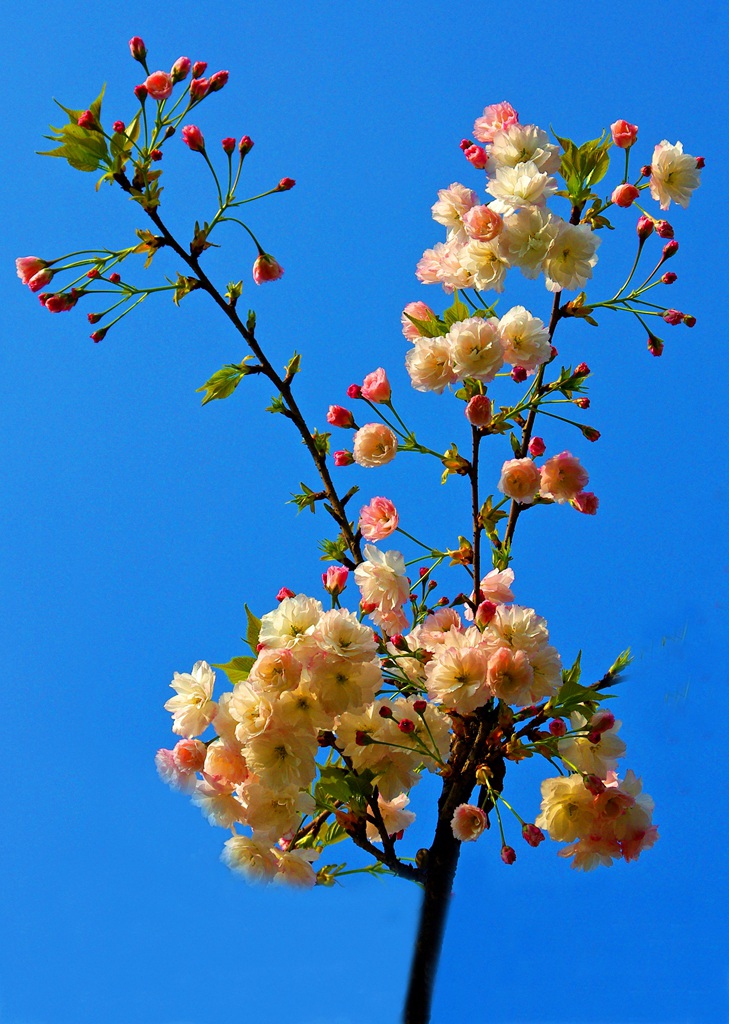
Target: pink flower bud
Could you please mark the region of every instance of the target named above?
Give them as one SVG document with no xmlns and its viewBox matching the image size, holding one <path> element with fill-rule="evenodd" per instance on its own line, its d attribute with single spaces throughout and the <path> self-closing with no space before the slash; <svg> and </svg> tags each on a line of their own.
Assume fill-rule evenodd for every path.
<svg viewBox="0 0 729 1024">
<path fill-rule="evenodd" d="M 513 380 L 518 383 L 525 381 L 528 375 L 527 371 L 523 366 L 517 365 L 513 367 L 510 375 Z"/>
<path fill-rule="evenodd" d="M 149 155 L 151 160 L 154 162 L 157 162 L 161 160 L 163 156 L 162 150 L 156 148 L 156 149 L 151 150 Z"/>
<path fill-rule="evenodd" d="M 455 808 L 451 824 L 451 828 L 456 839 L 461 842 L 474 841 L 489 827 L 488 817 L 482 809 L 475 805 L 464 803 Z"/>
<path fill-rule="evenodd" d="M 234 150 L 236 146 L 236 139 L 229 137 L 227 137 L 222 140 L 221 144 L 223 149 L 226 154 L 230 155 Z"/>
<path fill-rule="evenodd" d="M 475 613 L 474 620 L 479 627 L 483 628 L 489 624 L 495 616 L 498 606 L 494 603 L 488 600 L 483 600 L 478 606 Z"/>
<path fill-rule="evenodd" d="M 117 134 L 122 134 L 125 132 L 126 126 L 123 121 L 117 120 L 112 124 L 113 131 Z"/>
<path fill-rule="evenodd" d="M 501 850 L 501 858 L 504 863 L 508 865 L 512 865 L 516 859 L 516 854 L 513 848 L 507 845 L 504 845 Z"/>
<path fill-rule="evenodd" d="M 488 426 L 492 418 L 492 401 L 485 395 L 475 395 L 469 400 L 464 409 L 465 415 L 471 425 L 478 428 L 484 428 Z"/>
<path fill-rule="evenodd" d="M 209 90 L 209 81 L 204 78 L 193 78 L 190 84 L 190 98 L 193 103 L 201 101 L 207 94 Z"/>
<path fill-rule="evenodd" d="M 99 271 L 97 267 L 93 267 L 87 272 L 86 277 L 90 279 L 95 279 L 100 276 Z"/>
<path fill-rule="evenodd" d="M 636 229 L 640 240 L 645 241 L 652 233 L 654 229 L 654 224 L 652 219 L 646 215 L 642 215 L 637 222 Z"/>
<path fill-rule="evenodd" d="M 90 324 L 94 325 L 100 321 L 103 315 L 104 314 L 98 313 L 87 313 L 87 319 Z"/>
<path fill-rule="evenodd" d="M 50 267 L 46 267 L 33 275 L 27 283 L 29 288 L 33 292 L 37 292 L 48 285 L 52 279 L 55 273 Z"/>
<path fill-rule="evenodd" d="M 674 230 L 671 224 L 665 220 L 658 220 L 655 224 L 656 233 L 662 238 L 667 239 L 674 239 Z"/>
<path fill-rule="evenodd" d="M 361 397 L 373 403 L 378 404 L 387 403 L 391 397 L 391 388 L 385 370 L 381 367 L 365 376 L 361 389 Z"/>
<path fill-rule="evenodd" d="M 245 135 L 241 139 L 238 145 L 239 152 L 241 155 L 241 157 L 245 157 L 247 154 L 253 148 L 254 144 L 253 140 L 249 136 Z"/>
<path fill-rule="evenodd" d="M 588 732 L 587 737 L 588 742 L 593 745 L 597 745 L 601 742 L 602 736 L 601 732 L 596 730 L 592 730 Z"/>
<path fill-rule="evenodd" d="M 586 409 L 590 407 L 590 399 L 587 397 L 582 397 L 574 400 L 574 404 L 578 407 L 582 409 Z"/>
<path fill-rule="evenodd" d="M 147 97 L 147 90 L 145 84 L 141 84 L 134 87 L 134 93 L 139 102 L 143 104 Z"/>
<path fill-rule="evenodd" d="M 639 190 L 633 185 L 629 183 L 624 183 L 616 187 L 612 193 L 611 198 L 613 203 L 620 207 L 625 208 L 630 207 L 635 200 L 639 197 Z"/>
<path fill-rule="evenodd" d="M 121 279 L 120 274 L 116 272 L 114 272 L 109 275 L 109 281 L 114 284 L 119 283 Z"/>
<path fill-rule="evenodd" d="M 599 500 L 594 493 L 582 491 L 575 496 L 571 502 L 572 506 L 579 512 L 584 514 L 595 515 L 599 506 Z"/>
<path fill-rule="evenodd" d="M 357 730 L 355 734 L 355 741 L 356 745 L 362 746 L 367 745 L 371 743 L 370 737 L 367 732 L 361 730 Z"/>
<path fill-rule="evenodd" d="M 537 847 L 545 838 L 545 836 L 541 829 L 534 824 L 524 823 L 522 827 L 522 835 L 526 842 L 532 847 Z"/>
<path fill-rule="evenodd" d="M 408 340 L 415 341 L 421 336 L 419 329 L 408 317 L 412 317 L 416 320 L 422 321 L 426 321 L 434 319 L 434 314 L 432 309 L 425 303 L 421 301 L 408 303 L 401 314 L 402 332 Z"/>
<path fill-rule="evenodd" d="M 199 78 L 204 75 L 208 65 L 207 62 L 202 61 L 198 61 L 193 64 L 192 69 L 192 74 L 193 78 Z"/>
<path fill-rule="evenodd" d="M 557 348 L 553 345 L 551 345 L 550 348 L 550 357 L 549 362 L 553 361 L 557 356 L 558 352 Z"/>
<path fill-rule="evenodd" d="M 651 333 L 649 332 L 647 346 L 649 351 L 654 357 L 658 357 L 662 355 L 664 347 L 663 341 Z"/>
<path fill-rule="evenodd" d="M 532 438 L 529 443 L 528 450 L 530 455 L 534 457 L 539 457 L 545 453 L 546 445 L 542 437 L 537 436 Z"/>
<path fill-rule="evenodd" d="M 691 328 L 695 326 L 696 322 L 696 317 L 692 315 L 688 314 L 684 314 L 683 318 L 683 322 L 687 327 Z"/>
<path fill-rule="evenodd" d="M 37 257 L 31 256 L 16 258 L 15 262 L 17 275 L 24 285 L 28 285 L 31 280 L 41 271 L 47 268 L 47 262 Z M 40 290 L 41 285 L 39 284 L 38 288 L 32 290 Z"/>
<path fill-rule="evenodd" d="M 361 390 L 361 386 L 356 384 L 351 384 L 347 389 L 346 393 L 349 398 L 354 399 L 358 399 L 362 397 Z"/>
<path fill-rule="evenodd" d="M 705 166 L 705 159 L 703 156 L 695 157 L 696 161 L 696 165 L 697 169 L 703 169 Z"/>
<path fill-rule="evenodd" d="M 149 75 L 144 84 L 148 94 L 154 99 L 160 101 L 166 100 L 171 95 L 173 88 L 173 81 L 171 75 L 162 71 L 156 71 Z"/>
<path fill-rule="evenodd" d="M 675 309 L 668 309 L 661 315 L 665 322 L 671 325 L 680 325 L 683 321 L 684 315 L 682 312 Z"/>
<path fill-rule="evenodd" d="M 263 283 L 277 280 L 282 277 L 284 270 L 274 257 L 267 253 L 263 253 L 258 256 L 254 263 L 252 272 L 255 283 L 259 285 Z"/>
<path fill-rule="evenodd" d="M 390 707 L 386 705 L 380 707 L 378 712 L 379 716 L 384 719 L 390 719 L 393 717 L 393 713 Z"/>
<path fill-rule="evenodd" d="M 468 139 L 464 137 L 459 144 L 460 150 L 464 151 L 469 148 L 473 144 L 473 140 Z"/>
<path fill-rule="evenodd" d="M 328 424 L 343 428 L 352 428 L 356 426 L 351 411 L 343 407 L 336 405 L 330 405 L 326 418 Z"/>
<path fill-rule="evenodd" d="M 589 724 L 590 729 L 600 733 L 602 733 L 612 729 L 615 724 L 615 718 L 613 713 L 606 709 L 598 711 L 592 715 Z"/>
<path fill-rule="evenodd" d="M 464 156 L 473 167 L 480 170 L 485 169 L 488 161 L 488 156 L 484 148 L 475 144 L 464 150 Z"/>
<path fill-rule="evenodd" d="M 626 121 L 621 119 L 611 125 L 611 133 L 614 144 L 620 148 L 626 149 L 632 147 L 637 139 L 638 127 Z"/>
<path fill-rule="evenodd" d="M 405 718 L 401 720 L 398 724 L 398 728 L 401 732 L 405 734 L 409 734 L 413 733 L 416 727 L 414 722 L 410 719 Z"/>
<path fill-rule="evenodd" d="M 590 426 L 585 426 L 581 428 L 581 430 L 583 435 L 588 441 L 592 442 L 596 442 L 600 438 L 601 434 L 598 430 Z"/>
<path fill-rule="evenodd" d="M 106 335 L 108 331 L 108 328 L 102 328 L 97 331 L 93 332 L 90 336 L 92 340 L 96 343 L 100 342 Z"/>
<path fill-rule="evenodd" d="M 604 792 L 606 788 L 604 781 L 594 774 L 584 776 L 583 783 L 585 787 L 592 795 L 597 796 Z"/>
<path fill-rule="evenodd" d="M 662 251 L 664 261 L 674 256 L 679 248 L 679 244 L 676 240 L 672 240 L 667 242 Z"/>
<path fill-rule="evenodd" d="M 205 144 L 203 135 L 200 129 L 194 125 L 187 125 L 182 128 L 181 134 L 183 142 L 193 151 L 202 153 L 205 149 Z"/>
<path fill-rule="evenodd" d="M 645 165 L 641 167 L 641 175 L 644 177 L 651 177 L 652 173 L 652 169 L 651 165 Z"/>
<path fill-rule="evenodd" d="M 325 590 L 333 596 L 337 596 L 342 593 L 346 587 L 349 571 L 345 566 L 330 566 L 322 576 L 323 585 Z"/>
<path fill-rule="evenodd" d="M 93 128 L 97 127 L 96 119 L 90 110 L 86 110 L 81 114 L 77 120 L 78 126 L 85 128 Z"/>
<path fill-rule="evenodd" d="M 57 293 L 48 296 L 43 304 L 48 311 L 52 313 L 57 313 L 67 311 L 74 307 L 78 299 L 78 294 L 74 288 L 70 293 Z"/>
<path fill-rule="evenodd" d="M 279 603 L 287 598 L 291 598 L 295 596 L 295 592 L 292 590 L 284 586 L 277 592 L 276 599 Z"/>
<path fill-rule="evenodd" d="M 184 56 L 178 58 L 173 65 L 171 72 L 171 77 L 174 83 L 185 80 L 190 72 L 191 66 L 191 62 L 189 58 Z"/>
<path fill-rule="evenodd" d="M 549 730 L 552 735 L 557 737 L 561 737 L 565 735 L 567 731 L 567 726 L 563 719 L 557 718 L 549 722 Z"/>
<path fill-rule="evenodd" d="M 413 710 L 419 715 L 423 715 L 427 709 L 428 704 L 426 700 L 422 699 L 418 699 L 413 702 Z"/>
<path fill-rule="evenodd" d="M 574 369 L 574 374 L 577 376 L 585 377 L 589 375 L 590 371 L 589 367 L 586 363 L 582 362 Z"/>
<path fill-rule="evenodd" d="M 333 459 L 335 466 L 339 467 L 348 466 L 354 463 L 354 459 L 351 452 L 347 450 L 341 450 L 333 453 Z"/>
<path fill-rule="evenodd" d="M 212 75 L 209 80 L 209 90 L 211 93 L 219 91 L 227 84 L 229 77 L 229 72 L 226 70 L 221 70 Z"/>
<path fill-rule="evenodd" d="M 289 177 L 283 177 L 279 182 L 277 186 L 277 191 L 284 191 L 291 190 L 295 186 L 296 182 L 295 180 Z"/>
<path fill-rule="evenodd" d="M 147 54 L 147 50 L 143 40 L 139 36 L 134 36 L 129 41 L 130 52 L 134 60 L 142 63 L 145 61 Z"/>
<path fill-rule="evenodd" d="M 677 274 L 673 272 L 666 272 L 661 278 L 662 283 L 669 285 L 674 283 L 677 279 Z"/>
</svg>

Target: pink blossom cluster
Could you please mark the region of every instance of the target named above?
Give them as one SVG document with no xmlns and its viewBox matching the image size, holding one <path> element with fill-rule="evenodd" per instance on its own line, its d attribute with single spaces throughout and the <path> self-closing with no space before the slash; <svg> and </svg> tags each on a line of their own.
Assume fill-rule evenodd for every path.
<svg viewBox="0 0 729 1024">
<path fill-rule="evenodd" d="M 517 458 L 506 461 L 503 465 L 498 486 L 502 493 L 523 505 L 531 505 L 538 497 L 562 504 L 570 502 L 578 511 L 589 514 L 595 514 L 599 503 L 595 495 L 584 490 L 589 480 L 588 474 L 578 459 L 568 451 L 564 451 L 550 458 L 539 468 L 531 458 Z"/>
</svg>

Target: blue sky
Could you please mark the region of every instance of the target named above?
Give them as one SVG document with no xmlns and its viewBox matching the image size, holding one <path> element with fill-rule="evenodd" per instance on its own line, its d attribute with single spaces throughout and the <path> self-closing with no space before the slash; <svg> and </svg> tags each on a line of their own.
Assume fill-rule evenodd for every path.
<svg viewBox="0 0 729 1024">
<path fill-rule="evenodd" d="M 656 802 L 661 842 L 636 863 L 584 875 L 571 870 L 548 842 L 504 867 L 493 834 L 464 850 L 444 950 L 433 1022 L 644 1024 L 727 1020 L 725 729 L 727 558 L 722 284 L 717 131 L 727 54 L 725 7 L 705 2 L 691 16 L 678 3 L 547 7 L 532 0 L 493 11 L 435 3 L 190 4 L 45 5 L 32 1 L 6 18 L 5 228 L 3 233 L 2 514 L 0 634 L 7 664 L 8 765 L 0 846 L 1 1020 L 3 1024 L 205 1024 L 222 1019 L 338 1024 L 398 1020 L 419 896 L 403 882 L 353 878 L 345 887 L 304 894 L 248 887 L 218 862 L 224 835 L 156 779 L 153 752 L 172 741 L 164 702 L 172 672 L 239 654 L 244 602 L 263 613 L 282 584 L 312 593 L 322 571 L 315 545 L 325 530 L 321 516 L 295 515 L 286 498 L 313 474 L 287 424 L 264 413 L 270 390 L 247 380 L 233 399 L 201 408 L 195 390 L 216 368 L 245 354 L 200 294 L 175 309 L 168 299 L 152 300 L 95 346 L 81 310 L 50 317 L 16 280 L 12 260 L 22 254 L 49 256 L 90 245 L 126 245 L 142 215 L 115 190 L 93 191 L 94 178 L 33 154 L 55 114 L 52 99 L 83 108 L 107 81 L 106 116 L 129 120 L 139 68 L 128 58 L 128 37 L 142 35 L 156 69 L 184 54 L 232 72 L 227 88 L 202 106 L 198 120 L 208 139 L 251 134 L 257 145 L 245 166 L 253 192 L 291 175 L 298 187 L 254 206 L 250 223 L 287 270 L 282 282 L 257 290 L 250 279 L 251 247 L 232 231 L 209 260 L 220 281 L 243 277 L 265 347 L 280 364 L 296 349 L 304 353 L 300 401 L 314 424 L 371 368 L 387 366 L 400 405 L 433 447 L 444 448 L 462 429 L 452 402 L 412 392 L 404 370 L 399 311 L 411 299 L 441 300 L 414 280 L 414 263 L 442 234 L 429 215 L 438 190 L 455 181 L 480 188 L 457 146 L 485 105 L 509 98 L 523 119 L 583 141 L 621 117 L 638 124 L 645 162 L 663 137 L 707 158 L 703 183 L 687 211 L 669 211 L 680 243 L 672 302 L 699 318 L 695 329 L 665 328 L 666 353 L 656 361 L 628 319 L 602 317 L 600 331 L 569 323 L 554 339 L 565 362 L 587 361 L 593 371 L 591 422 L 604 434 L 595 446 L 557 430 L 547 438 L 554 452 L 571 445 L 588 466 L 602 506 L 594 519 L 555 506 L 521 522 L 515 550 L 518 599 L 544 615 L 566 662 L 582 647 L 586 673 L 596 679 L 626 645 L 637 656 L 615 705 L 633 767 Z M 448 536 L 463 532 L 465 485 L 453 479 L 442 489 L 428 466 L 398 460 L 381 471 L 341 470 L 370 494 L 389 493 L 417 535 L 449 523 Z M 214 210 L 202 162 L 181 145 L 166 165 L 165 215 L 182 232 Z M 633 210 L 601 247 L 595 292 L 618 282 L 632 250 Z M 510 773 L 511 796 L 528 819 L 538 812 L 539 771 L 523 764 Z M 547 318 L 550 296 L 512 276 L 504 298 Z M 494 442 L 493 473 L 506 455 Z"/>
</svg>

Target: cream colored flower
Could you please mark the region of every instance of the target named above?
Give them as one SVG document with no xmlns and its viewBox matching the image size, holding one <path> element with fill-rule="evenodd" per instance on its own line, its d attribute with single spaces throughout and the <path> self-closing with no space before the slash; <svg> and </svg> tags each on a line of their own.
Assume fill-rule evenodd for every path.
<svg viewBox="0 0 729 1024">
<path fill-rule="evenodd" d="M 382 423 L 369 423 L 360 428 L 354 435 L 353 450 L 354 461 L 359 465 L 368 468 L 375 468 L 386 464 L 393 460 L 397 452 L 398 444 L 396 435 L 389 427 Z"/>
<path fill-rule="evenodd" d="M 681 141 L 673 145 L 664 140 L 655 147 L 651 165 L 650 190 L 652 198 L 659 202 L 662 210 L 668 209 L 672 200 L 684 208 L 688 206 L 692 193 L 700 184 L 700 171 L 697 167 L 696 158 L 684 153 Z"/>
<path fill-rule="evenodd" d="M 445 339 L 450 346 L 455 374 L 459 380 L 470 377 L 486 382 L 491 382 L 503 365 L 504 359 L 503 349 L 498 332 L 498 320 L 474 317 L 454 324 Z"/>
<path fill-rule="evenodd" d="M 474 191 L 458 183 L 453 183 L 446 189 L 438 190 L 438 200 L 432 208 L 433 219 L 447 228 L 450 234 L 459 232 L 463 230 L 463 216 L 478 203 L 478 197 Z"/>
<path fill-rule="evenodd" d="M 409 797 L 404 792 L 391 801 L 384 800 L 378 796 L 378 805 L 388 837 L 396 835 L 406 829 L 416 818 L 415 813 L 404 809 L 409 803 Z M 379 831 L 373 823 L 368 822 L 366 828 L 367 838 L 372 842 L 381 843 L 382 839 Z"/>
<path fill-rule="evenodd" d="M 457 380 L 453 366 L 450 346 L 444 336 L 434 338 L 418 338 L 406 356 L 406 367 L 414 389 L 424 392 L 431 391 L 440 394 L 449 385 Z"/>
<path fill-rule="evenodd" d="M 489 181 L 486 189 L 494 198 L 494 202 L 490 205 L 496 212 L 507 216 L 524 207 L 541 206 L 557 191 L 557 184 L 554 178 L 540 170 L 534 161 L 528 160 L 512 166 L 497 166 L 494 178 Z"/>
<path fill-rule="evenodd" d="M 376 605 L 383 612 L 393 611 L 401 606 L 409 599 L 410 589 L 403 556 L 397 551 L 382 552 L 372 545 L 367 545 L 364 550 L 365 560 L 355 569 L 354 576 L 362 595 L 362 601 L 366 604 Z"/>
<path fill-rule="evenodd" d="M 215 673 L 205 661 L 197 661 L 190 673 L 174 673 L 173 680 L 170 686 L 176 691 L 176 695 L 167 701 L 163 707 L 173 714 L 173 732 L 188 738 L 193 738 L 203 733 L 217 713 L 217 703 L 212 700 Z"/>
<path fill-rule="evenodd" d="M 542 271 L 542 265 L 548 250 L 558 230 L 559 225 L 565 222 L 551 214 L 545 208 L 531 207 L 519 211 L 504 220 L 504 229 L 499 239 L 504 255 L 511 265 L 519 268 L 524 276 L 529 279 L 536 279 Z"/>
<path fill-rule="evenodd" d="M 510 265 L 503 242 L 503 232 L 495 240 L 485 242 L 473 239 L 468 242 L 463 251 L 461 258 L 463 266 L 467 269 L 472 279 L 469 283 L 481 292 L 492 289 L 498 293 L 503 291 L 505 277 Z"/>
<path fill-rule="evenodd" d="M 569 289 L 582 288 L 591 277 L 593 269 L 597 262 L 596 250 L 601 240 L 587 224 L 572 225 L 563 222 L 550 245 L 543 263 L 547 289 L 553 292 Z"/>
<path fill-rule="evenodd" d="M 593 774 L 604 780 L 609 770 L 615 770 L 618 760 L 626 753 L 626 744 L 617 734 L 622 723 L 616 720 L 611 729 L 601 732 L 598 743 L 591 743 L 587 736 L 575 737 L 565 737 L 558 742 L 559 753 L 575 768 L 588 774 Z M 585 729 L 588 721 L 576 711 L 570 717 L 571 729 L 575 731 Z"/>
<path fill-rule="evenodd" d="M 518 365 L 529 371 L 533 371 L 551 357 L 551 345 L 548 332 L 542 320 L 533 316 L 524 306 L 515 306 L 502 316 L 498 323 L 498 334 L 502 345 L 505 361 L 513 365 Z"/>
<path fill-rule="evenodd" d="M 322 603 L 301 593 L 293 597 L 284 599 L 274 611 L 264 614 L 261 620 L 259 643 L 266 648 L 289 648 L 298 653 L 313 647 L 308 637 L 318 623 L 323 611 Z"/>
<path fill-rule="evenodd" d="M 542 173 L 553 174 L 558 173 L 561 163 L 561 154 L 558 146 L 550 143 L 548 133 L 534 125 L 512 124 L 494 135 L 487 166 L 487 173 L 493 175 L 501 167 L 515 167 L 520 163 L 531 161 Z"/>
<path fill-rule="evenodd" d="M 242 873 L 249 882 L 260 882 L 265 884 L 270 883 L 278 870 L 278 858 L 268 842 L 237 835 L 226 841 L 221 858 L 226 865 L 233 870 Z"/>
</svg>

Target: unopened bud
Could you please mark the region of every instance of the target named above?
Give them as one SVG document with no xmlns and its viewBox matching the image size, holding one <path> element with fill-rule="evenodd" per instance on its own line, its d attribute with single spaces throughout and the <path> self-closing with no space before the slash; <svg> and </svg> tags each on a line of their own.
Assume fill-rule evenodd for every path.
<svg viewBox="0 0 729 1024">
<path fill-rule="evenodd" d="M 606 708 L 595 713 L 590 720 L 590 729 L 596 732 L 602 733 L 613 728 L 615 724 L 615 718 L 613 713 Z"/>
<path fill-rule="evenodd" d="M 574 403 L 576 406 L 582 409 L 586 409 L 590 407 L 590 399 L 587 397 L 582 397 L 575 400 Z"/>
<path fill-rule="evenodd" d="M 355 428 L 355 423 L 354 418 L 351 411 L 343 407 L 337 405 L 333 405 L 329 407 L 326 418 L 328 424 L 342 428 Z"/>
<path fill-rule="evenodd" d="M 416 727 L 414 722 L 410 719 L 405 718 L 401 720 L 398 724 L 398 728 L 402 733 L 406 734 L 410 734 L 414 732 Z"/>
<path fill-rule="evenodd" d="M 588 733 L 587 738 L 588 742 L 592 745 L 598 745 L 601 741 L 602 735 L 601 731 L 591 729 Z"/>
<path fill-rule="evenodd" d="M 683 318 L 683 322 L 687 327 L 691 328 L 695 326 L 696 322 L 696 317 L 689 314 L 685 314 Z"/>
<path fill-rule="evenodd" d="M 491 622 L 495 615 L 498 607 L 495 603 L 484 599 L 478 606 L 475 613 L 475 621 L 478 626 L 483 628 Z"/>
<path fill-rule="evenodd" d="M 222 70 L 215 73 L 210 77 L 209 84 L 209 91 L 212 93 L 220 90 L 227 84 L 229 77 L 229 72 L 226 70 Z"/>
<path fill-rule="evenodd" d="M 604 781 L 594 774 L 589 774 L 584 777 L 583 784 L 588 791 L 595 796 L 597 796 L 604 792 L 606 788 Z"/>
<path fill-rule="evenodd" d="M 192 69 L 192 74 L 193 78 L 200 78 L 205 72 L 208 66 L 207 62 L 202 61 L 198 61 L 193 64 Z"/>
<path fill-rule="evenodd" d="M 661 356 L 665 345 L 661 339 L 649 332 L 647 345 L 649 352 L 655 357 Z"/>
<path fill-rule="evenodd" d="M 488 161 L 488 156 L 484 148 L 474 144 L 464 150 L 464 155 L 468 161 L 476 169 L 485 169 Z"/>
<path fill-rule="evenodd" d="M 552 735 L 556 737 L 561 737 L 565 735 L 567 731 L 566 723 L 560 718 L 556 718 L 549 722 L 549 730 Z"/>
<path fill-rule="evenodd" d="M 113 123 L 113 131 L 117 134 L 124 134 L 126 127 L 123 121 L 118 120 Z"/>
<path fill-rule="evenodd" d="M 703 169 L 705 166 L 705 159 L 702 155 L 696 158 L 696 169 Z"/>
<path fill-rule="evenodd" d="M 145 61 L 147 54 L 147 50 L 143 40 L 138 35 L 129 40 L 129 46 L 132 57 L 137 61 L 141 63 Z"/>
<path fill-rule="evenodd" d="M 351 384 L 346 391 L 347 396 L 352 399 L 357 399 L 361 398 L 362 390 L 360 385 L 356 384 Z"/>
<path fill-rule="evenodd" d="M 633 185 L 629 183 L 624 183 L 617 186 L 612 192 L 611 199 L 614 204 L 622 208 L 629 208 L 639 196 L 639 190 Z"/>
<path fill-rule="evenodd" d="M 682 312 L 675 309 L 666 309 L 662 315 L 662 317 L 666 323 L 674 326 L 682 323 L 684 315 Z"/>
<path fill-rule="evenodd" d="M 333 459 L 335 466 L 340 467 L 348 466 L 354 463 L 354 458 L 351 452 L 347 450 L 341 450 L 333 453 Z"/>
<path fill-rule="evenodd" d="M 114 272 L 109 275 L 109 281 L 114 284 L 120 283 L 121 278 L 120 273 Z"/>
<path fill-rule="evenodd" d="M 528 450 L 530 455 L 534 457 L 540 457 L 546 450 L 546 445 L 542 437 L 537 436 L 532 438 L 529 443 Z"/>
<path fill-rule="evenodd" d="M 665 260 L 673 257 L 679 248 L 679 244 L 677 240 L 672 240 L 667 242 L 662 251 L 663 253 L 663 259 Z"/>
<path fill-rule="evenodd" d="M 513 848 L 509 846 L 504 845 L 501 850 L 501 858 L 504 863 L 508 865 L 512 865 L 516 859 L 516 854 Z"/>
<path fill-rule="evenodd" d="M 426 710 L 428 705 L 426 700 L 422 699 L 416 699 L 413 704 L 413 710 L 419 715 L 423 715 Z"/>
<path fill-rule="evenodd" d="M 295 596 L 295 592 L 285 586 L 280 589 L 276 595 L 276 600 L 280 602 L 287 598 L 291 598 Z"/>
<path fill-rule="evenodd" d="M 367 745 L 371 743 L 371 739 L 368 733 L 361 730 L 357 730 L 355 734 L 355 741 L 356 745 L 362 746 Z"/>
<path fill-rule="evenodd" d="M 674 230 L 671 224 L 665 220 L 660 220 L 655 223 L 656 232 L 661 238 L 668 239 L 674 239 Z"/>
<path fill-rule="evenodd" d="M 393 717 L 393 713 L 390 707 L 384 704 L 379 710 L 379 716 L 385 719 L 390 719 Z"/>
<path fill-rule="evenodd" d="M 641 168 L 641 175 L 644 177 L 650 177 L 652 173 L 652 169 L 651 165 L 643 165 Z"/>
<path fill-rule="evenodd" d="M 661 278 L 662 283 L 669 285 L 674 283 L 677 279 L 677 274 L 673 272 L 666 272 Z"/>
<path fill-rule="evenodd" d="M 93 332 L 90 336 L 92 340 L 96 343 L 100 342 L 106 335 L 108 331 L 108 328 L 101 328 L 100 330 Z"/>
<path fill-rule="evenodd" d="M 518 383 L 525 381 L 528 375 L 526 369 L 522 366 L 517 365 L 513 367 L 510 375 L 513 380 Z"/>
<path fill-rule="evenodd" d="M 241 157 L 245 157 L 247 154 L 253 148 L 254 144 L 253 140 L 249 136 L 245 135 L 241 139 L 238 145 L 238 147 Z"/>
<path fill-rule="evenodd" d="M 652 219 L 646 215 L 642 215 L 638 220 L 636 227 L 638 236 L 641 241 L 645 241 L 653 232 L 654 228 L 654 224 Z"/>
<path fill-rule="evenodd" d="M 342 593 L 346 587 L 349 571 L 345 566 L 330 566 L 325 573 L 322 574 L 322 579 L 325 590 L 333 596 L 337 596 Z"/>
<path fill-rule="evenodd" d="M 591 442 L 595 442 L 599 439 L 601 435 L 599 431 L 592 427 L 588 426 L 581 427 L 583 435 L 587 440 Z"/>
<path fill-rule="evenodd" d="M 279 182 L 277 186 L 277 191 L 286 191 L 291 189 L 295 186 L 296 182 L 295 180 L 289 177 L 283 177 Z"/>
<path fill-rule="evenodd" d="M 536 847 L 545 839 L 545 835 L 539 827 L 534 824 L 524 823 L 522 827 L 522 835 L 526 842 L 532 847 Z"/>
<path fill-rule="evenodd" d="M 574 369 L 574 375 L 584 377 L 590 375 L 590 368 L 586 363 L 582 362 Z"/>
<path fill-rule="evenodd" d="M 478 428 L 483 428 L 488 426 L 492 418 L 492 404 L 490 399 L 485 395 L 474 395 L 468 402 L 464 409 L 466 417 L 471 425 Z"/>
<path fill-rule="evenodd" d="M 144 103 L 147 97 L 147 90 L 145 84 L 140 84 L 134 87 L 134 93 L 136 97 L 140 103 Z"/>
<path fill-rule="evenodd" d="M 236 140 L 231 137 L 227 137 L 222 140 L 221 144 L 224 152 L 229 155 L 232 154 L 236 146 Z"/>
</svg>

